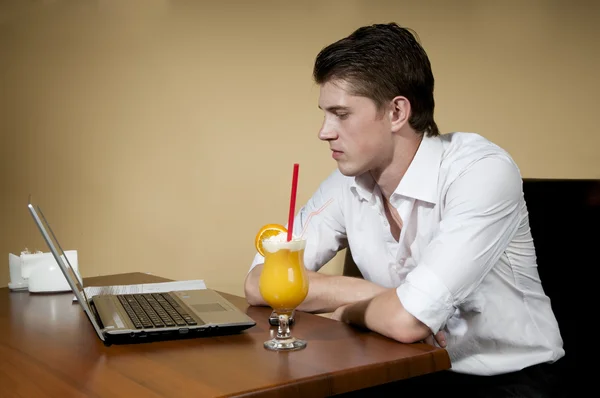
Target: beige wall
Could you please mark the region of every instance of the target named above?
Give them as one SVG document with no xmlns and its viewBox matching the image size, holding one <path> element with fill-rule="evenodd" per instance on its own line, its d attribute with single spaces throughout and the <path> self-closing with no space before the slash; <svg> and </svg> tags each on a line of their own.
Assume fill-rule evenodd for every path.
<svg viewBox="0 0 600 398">
<path fill-rule="evenodd" d="M 27 248 L 48 251 L 25 208 L 29 192 L 40 202 L 65 249 L 77 249 L 83 276 L 135 271 L 144 271 L 176 279 L 203 278 L 210 287 L 241 295 L 243 279 L 254 254 L 253 239 L 258 228 L 268 222 L 286 222 L 292 162 L 300 162 L 299 206 L 335 167 L 326 145 L 316 137 L 322 116 L 316 105 L 318 90 L 310 80 L 313 57 L 325 45 L 364 24 L 394 20 L 416 30 L 433 63 L 436 78 L 437 118 L 442 131 L 475 130 L 505 147 L 515 156 L 525 177 L 575 177 L 600 178 L 600 136 L 594 116 L 598 114 L 600 14 L 598 1 L 539 0 L 517 1 L 474 0 L 452 1 L 219 1 L 99 0 L 4 2 L 0 6 L 0 255 L 0 287 L 8 282 L 7 254 Z M 328 267 L 334 273 L 341 256 Z"/>
</svg>

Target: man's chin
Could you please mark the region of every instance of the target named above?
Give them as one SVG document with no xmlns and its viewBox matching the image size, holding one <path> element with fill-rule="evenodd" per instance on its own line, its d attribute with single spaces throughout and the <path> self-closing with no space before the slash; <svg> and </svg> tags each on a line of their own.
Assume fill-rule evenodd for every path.
<svg viewBox="0 0 600 398">
<path fill-rule="evenodd" d="M 338 165 L 338 169 L 344 176 L 351 177 L 355 177 L 363 173 L 363 171 L 357 167 L 353 167 L 350 165 L 339 162 L 338 161 L 337 167 Z"/>
</svg>

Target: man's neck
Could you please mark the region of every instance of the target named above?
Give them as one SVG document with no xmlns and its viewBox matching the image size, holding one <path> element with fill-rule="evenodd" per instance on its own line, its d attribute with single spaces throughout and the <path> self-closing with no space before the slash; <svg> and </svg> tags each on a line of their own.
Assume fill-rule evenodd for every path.
<svg viewBox="0 0 600 398">
<path fill-rule="evenodd" d="M 418 149 L 424 135 L 414 133 L 401 136 L 400 135 L 396 141 L 393 156 L 390 162 L 380 169 L 375 169 L 370 171 L 371 175 L 379 187 L 385 199 L 389 199 L 398 186 L 409 167 Z"/>
</svg>

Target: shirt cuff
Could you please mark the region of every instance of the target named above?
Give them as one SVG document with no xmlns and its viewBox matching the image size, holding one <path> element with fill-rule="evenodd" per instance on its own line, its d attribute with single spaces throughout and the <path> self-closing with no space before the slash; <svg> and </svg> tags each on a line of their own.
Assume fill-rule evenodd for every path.
<svg viewBox="0 0 600 398">
<path fill-rule="evenodd" d="M 438 332 L 445 324 L 455 311 L 453 304 L 452 295 L 442 281 L 426 265 L 420 265 L 408 274 L 405 282 L 396 289 L 397 296 L 405 309 L 412 315 L 420 321 L 429 327 L 433 334 Z"/>
</svg>

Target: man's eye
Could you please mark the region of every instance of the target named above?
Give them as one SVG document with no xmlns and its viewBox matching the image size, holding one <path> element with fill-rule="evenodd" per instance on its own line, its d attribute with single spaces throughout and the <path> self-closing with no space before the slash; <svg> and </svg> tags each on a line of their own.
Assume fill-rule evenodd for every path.
<svg viewBox="0 0 600 398">
<path fill-rule="evenodd" d="M 347 113 L 338 113 L 336 116 L 341 119 L 345 119 L 347 118 L 349 114 Z"/>
</svg>

